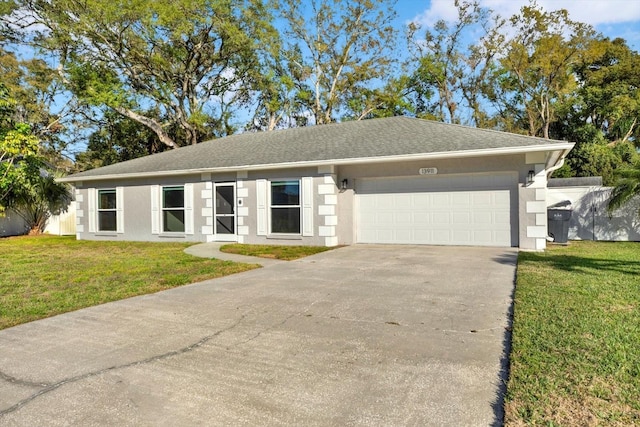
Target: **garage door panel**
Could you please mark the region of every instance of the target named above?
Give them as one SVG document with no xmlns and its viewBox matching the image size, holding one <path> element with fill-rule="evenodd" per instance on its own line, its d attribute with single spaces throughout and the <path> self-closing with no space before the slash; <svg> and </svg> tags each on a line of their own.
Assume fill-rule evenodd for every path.
<svg viewBox="0 0 640 427">
<path fill-rule="evenodd" d="M 450 214 L 447 212 L 434 212 L 432 215 L 432 224 L 437 225 L 449 225 L 450 223 Z"/>
<path fill-rule="evenodd" d="M 481 191 L 472 193 L 472 203 L 476 206 L 490 206 L 495 204 L 495 198 L 492 192 L 488 191 Z"/>
<path fill-rule="evenodd" d="M 494 199 L 494 204 L 500 205 L 504 205 L 509 203 L 510 199 L 510 197 L 509 193 L 501 192 L 502 193 L 497 193 L 493 195 Z"/>
<path fill-rule="evenodd" d="M 394 203 L 396 209 L 404 209 L 408 210 L 412 208 L 412 195 L 408 194 L 404 194 L 406 195 L 394 195 L 393 198 L 393 205 Z"/>
<path fill-rule="evenodd" d="M 410 212 L 400 212 L 396 213 L 396 223 L 400 225 L 411 225 L 413 222 L 413 214 Z"/>
<path fill-rule="evenodd" d="M 452 230 L 451 234 L 452 234 L 453 241 L 460 242 L 467 242 L 467 243 L 472 241 L 471 234 L 473 233 L 469 230 L 461 230 L 457 229 L 459 230 Z"/>
<path fill-rule="evenodd" d="M 516 188 L 516 174 L 503 174 L 496 176 L 478 176 L 464 175 L 452 177 L 395 179 L 373 180 L 358 180 L 356 185 L 358 211 L 357 234 L 358 242 L 367 243 L 405 243 L 422 244 L 511 246 L 511 191 Z"/>
<path fill-rule="evenodd" d="M 454 226 L 463 228 L 467 226 L 472 222 L 471 219 L 472 214 L 469 212 L 452 212 L 451 215 L 452 220 L 451 223 Z"/>
<path fill-rule="evenodd" d="M 510 212 L 506 211 L 498 211 L 494 212 L 495 223 L 506 224 L 510 223 L 509 222 L 511 217 Z"/>
<path fill-rule="evenodd" d="M 494 233 L 490 230 L 476 230 L 473 232 L 473 236 L 471 240 L 475 242 L 486 243 L 484 244 L 489 243 L 493 240 L 494 236 Z"/>
<path fill-rule="evenodd" d="M 442 206 L 446 206 L 450 205 L 451 201 L 451 195 L 447 193 L 433 193 L 431 196 L 432 201 L 432 205 L 438 206 L 438 205 Z"/>
<path fill-rule="evenodd" d="M 413 224 L 416 229 L 421 226 L 424 225 L 428 225 L 431 223 L 429 214 L 425 212 L 413 212 L 412 214 L 412 218 Z"/>
<path fill-rule="evenodd" d="M 473 212 L 473 218 L 472 223 L 475 225 L 493 225 L 495 222 L 495 217 L 492 211 L 486 211 L 484 212 Z"/>
</svg>

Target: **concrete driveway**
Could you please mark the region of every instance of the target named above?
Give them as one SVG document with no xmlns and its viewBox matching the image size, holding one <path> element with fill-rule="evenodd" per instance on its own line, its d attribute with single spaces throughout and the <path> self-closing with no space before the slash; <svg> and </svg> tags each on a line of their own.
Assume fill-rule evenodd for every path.
<svg viewBox="0 0 640 427">
<path fill-rule="evenodd" d="M 457 425 L 501 425 L 503 383 L 516 257 L 516 249 L 410 246 L 354 245 L 299 260 L 74 312 L 0 331 L 0 426 L 116 425 L 120 426 L 233 425 Z"/>
</svg>

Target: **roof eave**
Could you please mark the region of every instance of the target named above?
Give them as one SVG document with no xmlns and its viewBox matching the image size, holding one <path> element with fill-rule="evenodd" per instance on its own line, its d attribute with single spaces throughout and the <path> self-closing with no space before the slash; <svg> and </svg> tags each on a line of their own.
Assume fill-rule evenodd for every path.
<svg viewBox="0 0 640 427">
<path fill-rule="evenodd" d="M 567 153 L 574 147 L 575 143 L 566 142 L 540 145 L 483 149 L 477 150 L 465 150 L 429 153 L 368 157 L 320 160 L 312 161 L 290 162 L 222 167 L 186 169 L 167 171 L 139 172 L 129 173 L 74 177 L 74 175 L 57 179 L 57 181 L 71 183 L 75 182 L 96 181 L 111 179 L 133 179 L 155 177 L 164 177 L 213 173 L 262 170 L 269 170 L 283 168 L 290 168 L 313 167 L 331 165 L 344 165 L 393 162 L 469 157 L 480 157 L 496 155 L 502 155 L 519 154 L 531 152 L 560 151 Z"/>
</svg>

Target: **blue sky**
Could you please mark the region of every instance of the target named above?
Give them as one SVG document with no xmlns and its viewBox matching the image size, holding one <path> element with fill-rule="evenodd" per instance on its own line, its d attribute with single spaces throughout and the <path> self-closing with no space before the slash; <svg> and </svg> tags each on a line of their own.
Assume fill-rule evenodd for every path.
<svg viewBox="0 0 640 427">
<path fill-rule="evenodd" d="M 590 24 L 598 31 L 604 35 L 611 38 L 621 37 L 627 40 L 629 46 L 636 51 L 640 51 L 640 0 L 537 0 L 538 5 L 548 11 L 559 9 L 566 9 L 569 13 L 569 17 L 573 20 Z M 456 10 L 454 6 L 454 0 L 397 0 L 397 8 L 399 25 L 410 21 L 416 21 L 426 26 L 431 25 L 439 19 L 452 20 L 456 18 Z M 530 4 L 528 0 L 480 0 L 480 4 L 494 10 L 504 17 L 510 17 L 524 5 Z"/>
</svg>

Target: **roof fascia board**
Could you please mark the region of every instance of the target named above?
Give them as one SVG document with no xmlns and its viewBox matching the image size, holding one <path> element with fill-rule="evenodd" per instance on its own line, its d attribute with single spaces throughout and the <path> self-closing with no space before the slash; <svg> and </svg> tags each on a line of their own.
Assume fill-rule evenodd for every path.
<svg viewBox="0 0 640 427">
<path fill-rule="evenodd" d="M 424 153 L 371 157 L 335 159 L 312 161 L 291 162 L 240 166 L 205 168 L 150 172 L 102 175 L 79 177 L 75 178 L 71 176 L 56 179 L 60 182 L 74 182 L 95 181 L 113 179 L 124 179 L 177 176 L 184 175 L 194 175 L 204 173 L 217 173 L 239 171 L 269 170 L 283 168 L 314 167 L 325 165 L 343 165 L 396 162 L 467 157 L 479 157 L 500 155 L 519 154 L 530 152 L 548 151 L 553 152 L 558 151 L 569 152 L 576 143 L 564 143 L 548 144 L 533 146 L 510 147 L 473 150 L 466 150 L 430 153 Z"/>
</svg>

